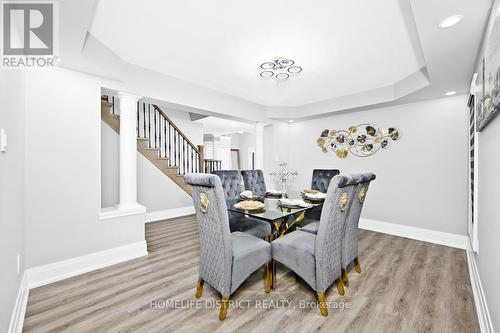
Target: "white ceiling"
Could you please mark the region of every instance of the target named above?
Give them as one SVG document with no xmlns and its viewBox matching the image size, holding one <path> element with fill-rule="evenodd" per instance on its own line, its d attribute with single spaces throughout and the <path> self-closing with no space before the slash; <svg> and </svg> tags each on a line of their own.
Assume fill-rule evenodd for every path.
<svg viewBox="0 0 500 333">
<path fill-rule="evenodd" d="M 392 85 L 420 70 L 424 65 L 419 46 L 413 44 L 408 25 L 397 0 L 360 1 L 318 0 L 313 3 L 299 0 L 274 1 L 258 0 L 244 2 L 231 0 L 208 1 L 192 0 L 175 1 L 154 0 L 139 6 L 136 0 L 108 0 L 99 2 L 90 32 L 126 61 L 134 64 L 268 106 L 297 106 Z M 259 65 L 277 56 L 290 57 L 305 70 L 299 75 L 283 83 L 273 79 L 262 79 L 259 75 Z"/>
<path fill-rule="evenodd" d="M 194 121 L 198 123 L 203 124 L 203 130 L 204 134 L 210 134 L 218 136 L 222 135 L 226 135 L 236 133 L 253 133 L 254 129 L 254 125 L 248 123 L 226 119 L 218 117 L 209 116 L 209 117 L 202 118 Z"/>
<path fill-rule="evenodd" d="M 83 0 L 76 2 L 63 0 L 60 5 L 60 45 L 62 61 L 59 65 L 115 80 L 111 88 L 132 91 L 148 97 L 185 106 L 186 111 L 238 120 L 265 121 L 271 119 L 298 119 L 441 97 L 449 90 L 467 93 L 491 5 L 492 0 L 392 0 L 362 1 L 318 0 L 314 2 L 287 0 L 242 2 L 229 0 L 207 1 L 197 0 L 171 1 L 152 0 L 141 3 L 130 0 Z M 303 74 L 282 83 L 259 78 L 259 64 L 276 56 L 288 56 L 304 67 Z M 443 18 L 455 14 L 464 14 L 464 20 L 450 29 L 438 29 L 437 25 Z"/>
</svg>

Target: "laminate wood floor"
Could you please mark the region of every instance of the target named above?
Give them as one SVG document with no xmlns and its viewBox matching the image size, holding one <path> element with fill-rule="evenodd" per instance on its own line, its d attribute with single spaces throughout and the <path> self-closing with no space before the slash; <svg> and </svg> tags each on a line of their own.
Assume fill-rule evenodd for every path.
<svg viewBox="0 0 500 333">
<path fill-rule="evenodd" d="M 360 257 L 362 273 L 358 274 L 351 268 L 349 272 L 350 286 L 342 298 L 334 286 L 326 293 L 330 308 L 328 317 L 322 317 L 316 306 L 315 294 L 302 280 L 296 281 L 294 275 L 285 267 L 278 265 L 276 290 L 266 295 L 263 286 L 263 271 L 255 272 L 232 297 L 235 308 L 230 308 L 225 322 L 218 321 L 218 310 L 213 303 L 219 299 L 217 292 L 206 284 L 200 301 L 188 308 L 188 302 L 196 300 L 194 296 L 198 273 L 199 247 L 198 232 L 194 216 L 146 224 L 146 233 L 149 255 L 144 257 L 30 290 L 24 326 L 24 332 L 279 332 L 309 332 L 313 331 L 346 332 L 479 332 L 465 252 L 461 250 L 374 232 L 360 230 Z"/>
</svg>

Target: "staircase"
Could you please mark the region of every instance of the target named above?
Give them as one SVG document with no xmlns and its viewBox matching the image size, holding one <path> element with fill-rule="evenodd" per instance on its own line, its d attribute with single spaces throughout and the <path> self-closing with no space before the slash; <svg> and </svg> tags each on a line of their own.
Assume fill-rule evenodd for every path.
<svg viewBox="0 0 500 333">
<path fill-rule="evenodd" d="M 189 173 L 210 173 L 221 168 L 221 160 L 204 159 L 204 150 L 202 145 L 195 146 L 186 136 L 157 105 L 144 102 L 138 102 L 137 109 L 137 150 L 188 194 L 191 195 L 191 191 L 188 185 L 184 181 L 184 174 Z M 115 101 L 119 100 L 115 96 L 103 95 L 101 98 L 101 119 L 117 133 L 119 134 L 120 126 L 120 117 Z"/>
</svg>

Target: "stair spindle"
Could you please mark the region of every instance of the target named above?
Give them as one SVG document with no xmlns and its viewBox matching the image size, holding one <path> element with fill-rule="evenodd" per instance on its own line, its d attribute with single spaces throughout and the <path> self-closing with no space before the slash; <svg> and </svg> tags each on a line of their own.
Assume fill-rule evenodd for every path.
<svg viewBox="0 0 500 333">
<path fill-rule="evenodd" d="M 143 137 L 146 138 L 146 105 L 147 104 L 143 103 Z"/>
<path fill-rule="evenodd" d="M 140 113 L 140 103 L 138 100 L 137 105 L 137 121 L 136 125 L 137 137 L 140 137 L 139 129 Z"/>
<path fill-rule="evenodd" d="M 154 123 L 154 147 L 157 148 L 157 118 L 156 116 L 157 112 L 155 109 L 153 113 Z"/>
<path fill-rule="evenodd" d="M 169 166 L 173 165 L 171 164 L 172 160 L 171 143 L 171 126 L 169 122 L 168 130 L 169 134 L 168 132 L 169 144 L 168 142 L 169 146 L 169 156 L 168 154 L 169 160 Z"/>
<path fill-rule="evenodd" d="M 149 103 L 148 106 L 148 133 L 149 131 L 148 140 L 148 147 L 151 148 L 151 117 L 150 112 L 151 114 L 150 105 Z"/>
</svg>

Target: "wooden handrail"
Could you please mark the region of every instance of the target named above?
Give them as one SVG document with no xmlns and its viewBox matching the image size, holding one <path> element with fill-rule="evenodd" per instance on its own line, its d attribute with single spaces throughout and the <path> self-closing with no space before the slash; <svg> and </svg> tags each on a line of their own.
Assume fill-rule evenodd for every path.
<svg viewBox="0 0 500 333">
<path fill-rule="evenodd" d="M 170 124 L 184 139 L 198 154 L 200 153 L 198 149 L 184 134 L 173 122 L 157 105 L 153 104 L 151 104 Z"/>
</svg>

